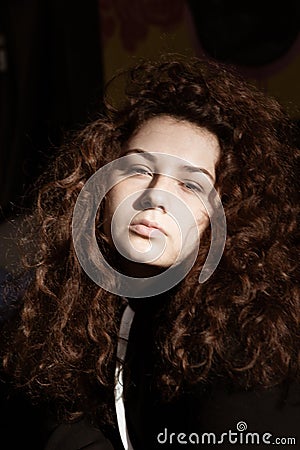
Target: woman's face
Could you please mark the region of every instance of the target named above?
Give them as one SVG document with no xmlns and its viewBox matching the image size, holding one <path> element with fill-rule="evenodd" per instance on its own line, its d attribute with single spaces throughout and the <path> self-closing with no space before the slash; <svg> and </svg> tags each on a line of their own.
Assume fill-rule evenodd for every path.
<svg viewBox="0 0 300 450">
<path fill-rule="evenodd" d="M 189 255 L 198 242 L 195 238 L 195 227 L 200 236 L 209 223 L 209 217 L 202 200 L 207 197 L 215 180 L 215 167 L 220 151 L 217 137 L 206 130 L 188 122 L 176 120 L 168 116 L 161 116 L 149 120 L 130 138 L 123 150 L 122 156 L 131 155 L 125 161 L 123 178 L 109 192 L 106 197 L 104 215 L 104 231 L 111 244 L 117 240 L 126 259 L 135 261 L 139 265 L 138 273 L 149 272 L 149 268 L 160 270 L 174 265 Z M 149 249 L 155 250 L 155 245 L 162 249 L 162 242 L 165 251 L 157 253 L 158 257 L 153 259 L 149 258 Z"/>
</svg>

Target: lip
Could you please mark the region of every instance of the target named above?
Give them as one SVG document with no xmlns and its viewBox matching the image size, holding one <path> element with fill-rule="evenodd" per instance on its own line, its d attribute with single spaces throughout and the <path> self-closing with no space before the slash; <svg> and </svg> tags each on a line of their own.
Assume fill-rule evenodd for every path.
<svg viewBox="0 0 300 450">
<path fill-rule="evenodd" d="M 134 221 L 129 225 L 130 230 L 144 237 L 154 237 L 156 233 L 161 235 L 161 233 L 166 234 L 164 230 L 157 222 L 145 219 L 141 219 L 141 220 Z"/>
</svg>

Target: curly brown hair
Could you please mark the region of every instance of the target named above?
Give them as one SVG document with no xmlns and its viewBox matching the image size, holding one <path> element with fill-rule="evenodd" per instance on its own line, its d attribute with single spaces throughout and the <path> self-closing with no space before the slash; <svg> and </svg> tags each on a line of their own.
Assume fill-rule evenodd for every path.
<svg viewBox="0 0 300 450">
<path fill-rule="evenodd" d="M 158 321 L 156 336 L 159 361 L 159 389 L 166 398 L 172 397 L 185 386 L 204 380 L 213 372 L 224 373 L 243 387 L 271 386 L 299 374 L 299 330 L 300 312 L 298 279 L 297 232 L 298 194 L 296 168 L 299 157 L 292 122 L 278 103 L 241 78 L 234 69 L 212 62 L 189 58 L 164 58 L 158 61 L 144 61 L 120 74 L 108 85 L 104 111 L 88 125 L 67 139 L 47 172 L 40 180 L 36 204 L 30 217 L 31 237 L 36 251 L 27 264 L 32 273 L 33 278 L 21 300 L 14 305 L 14 320 L 7 320 L 2 326 L 1 354 L 4 370 L 33 397 L 54 403 L 60 407 L 64 417 L 74 418 L 88 411 L 103 418 L 108 404 L 112 404 L 117 334 L 125 300 L 105 291 L 90 280 L 81 267 L 74 251 L 71 228 L 74 205 L 80 191 L 91 175 L 104 165 L 119 156 L 126 141 L 150 118 L 165 115 L 190 122 L 215 134 L 219 140 L 221 151 L 217 167 L 216 186 L 220 193 L 227 220 L 227 238 L 224 253 L 217 269 L 206 283 L 198 284 L 198 278 L 209 244 L 209 228 L 205 234 L 198 260 L 186 278 L 176 287 L 174 295 L 162 308 L 163 325 Z M 110 87 L 126 78 L 124 101 L 109 101 Z M 102 221 L 100 208 L 96 221 Z M 99 243 L 104 241 L 98 230 Z"/>
</svg>

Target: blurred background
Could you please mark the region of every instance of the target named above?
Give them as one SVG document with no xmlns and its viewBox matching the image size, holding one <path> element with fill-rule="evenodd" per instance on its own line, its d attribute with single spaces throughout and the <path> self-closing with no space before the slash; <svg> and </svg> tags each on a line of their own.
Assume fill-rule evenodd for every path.
<svg viewBox="0 0 300 450">
<path fill-rule="evenodd" d="M 141 57 L 153 57 L 165 52 L 174 52 L 211 58 L 235 65 L 242 74 L 278 100 L 287 108 L 296 124 L 300 125 L 300 1 L 288 0 L 277 4 L 273 1 L 191 0 L 92 0 L 85 1 L 57 0 L 2 0 L 0 6 L 0 272 L 0 279 L 18 263 L 18 253 L 15 238 L 22 216 L 31 203 L 30 190 L 39 174 L 45 169 L 60 143 L 65 132 L 75 130 L 92 117 L 95 112 L 100 110 L 104 83 L 118 70 L 127 67 Z"/>
</svg>

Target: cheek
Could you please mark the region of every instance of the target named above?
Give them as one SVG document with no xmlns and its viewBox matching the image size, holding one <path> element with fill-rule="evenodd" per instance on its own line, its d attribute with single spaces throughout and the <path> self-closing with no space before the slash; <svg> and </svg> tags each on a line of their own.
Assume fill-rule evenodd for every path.
<svg viewBox="0 0 300 450">
<path fill-rule="evenodd" d="M 202 214 L 202 215 L 197 222 L 198 229 L 200 237 L 202 237 L 201 236 L 208 226 L 210 221 L 209 222 L 209 218 L 207 214 Z"/>
<path fill-rule="evenodd" d="M 108 210 L 111 216 L 115 211 L 121 204 L 127 198 L 133 193 L 136 191 L 132 188 L 131 183 L 128 182 L 128 180 L 124 180 L 115 185 L 108 193 L 106 196 L 107 202 L 107 212 Z"/>
<path fill-rule="evenodd" d="M 103 226 L 104 234 L 109 237 L 111 233 L 110 229 L 112 218 L 116 209 L 116 199 L 113 193 L 111 192 L 105 196 L 103 210 Z"/>
<path fill-rule="evenodd" d="M 197 203 L 196 207 L 192 208 L 191 209 L 195 222 L 198 227 L 199 231 L 202 231 L 208 226 L 209 222 L 209 216 L 207 211 L 205 207 L 201 202 L 201 204 Z"/>
<path fill-rule="evenodd" d="M 207 226 L 209 222 L 209 217 L 207 211 L 205 210 L 206 211 L 202 211 L 198 212 L 197 223 L 200 226 L 205 225 Z"/>
<path fill-rule="evenodd" d="M 104 233 L 108 236 L 112 233 L 110 229 L 113 217 L 118 209 L 118 216 L 115 222 L 116 228 L 122 227 L 129 220 L 130 208 L 125 204 L 122 208 L 122 204 L 131 193 L 132 192 L 128 192 L 127 186 L 121 183 L 110 190 L 108 194 L 105 196 L 103 214 Z M 121 207 L 121 209 L 117 208 Z"/>
<path fill-rule="evenodd" d="M 117 187 L 113 187 L 105 197 L 104 216 L 105 220 L 111 220 L 112 217 L 116 209 L 121 202 L 123 198 L 120 198 L 120 189 Z"/>
</svg>

